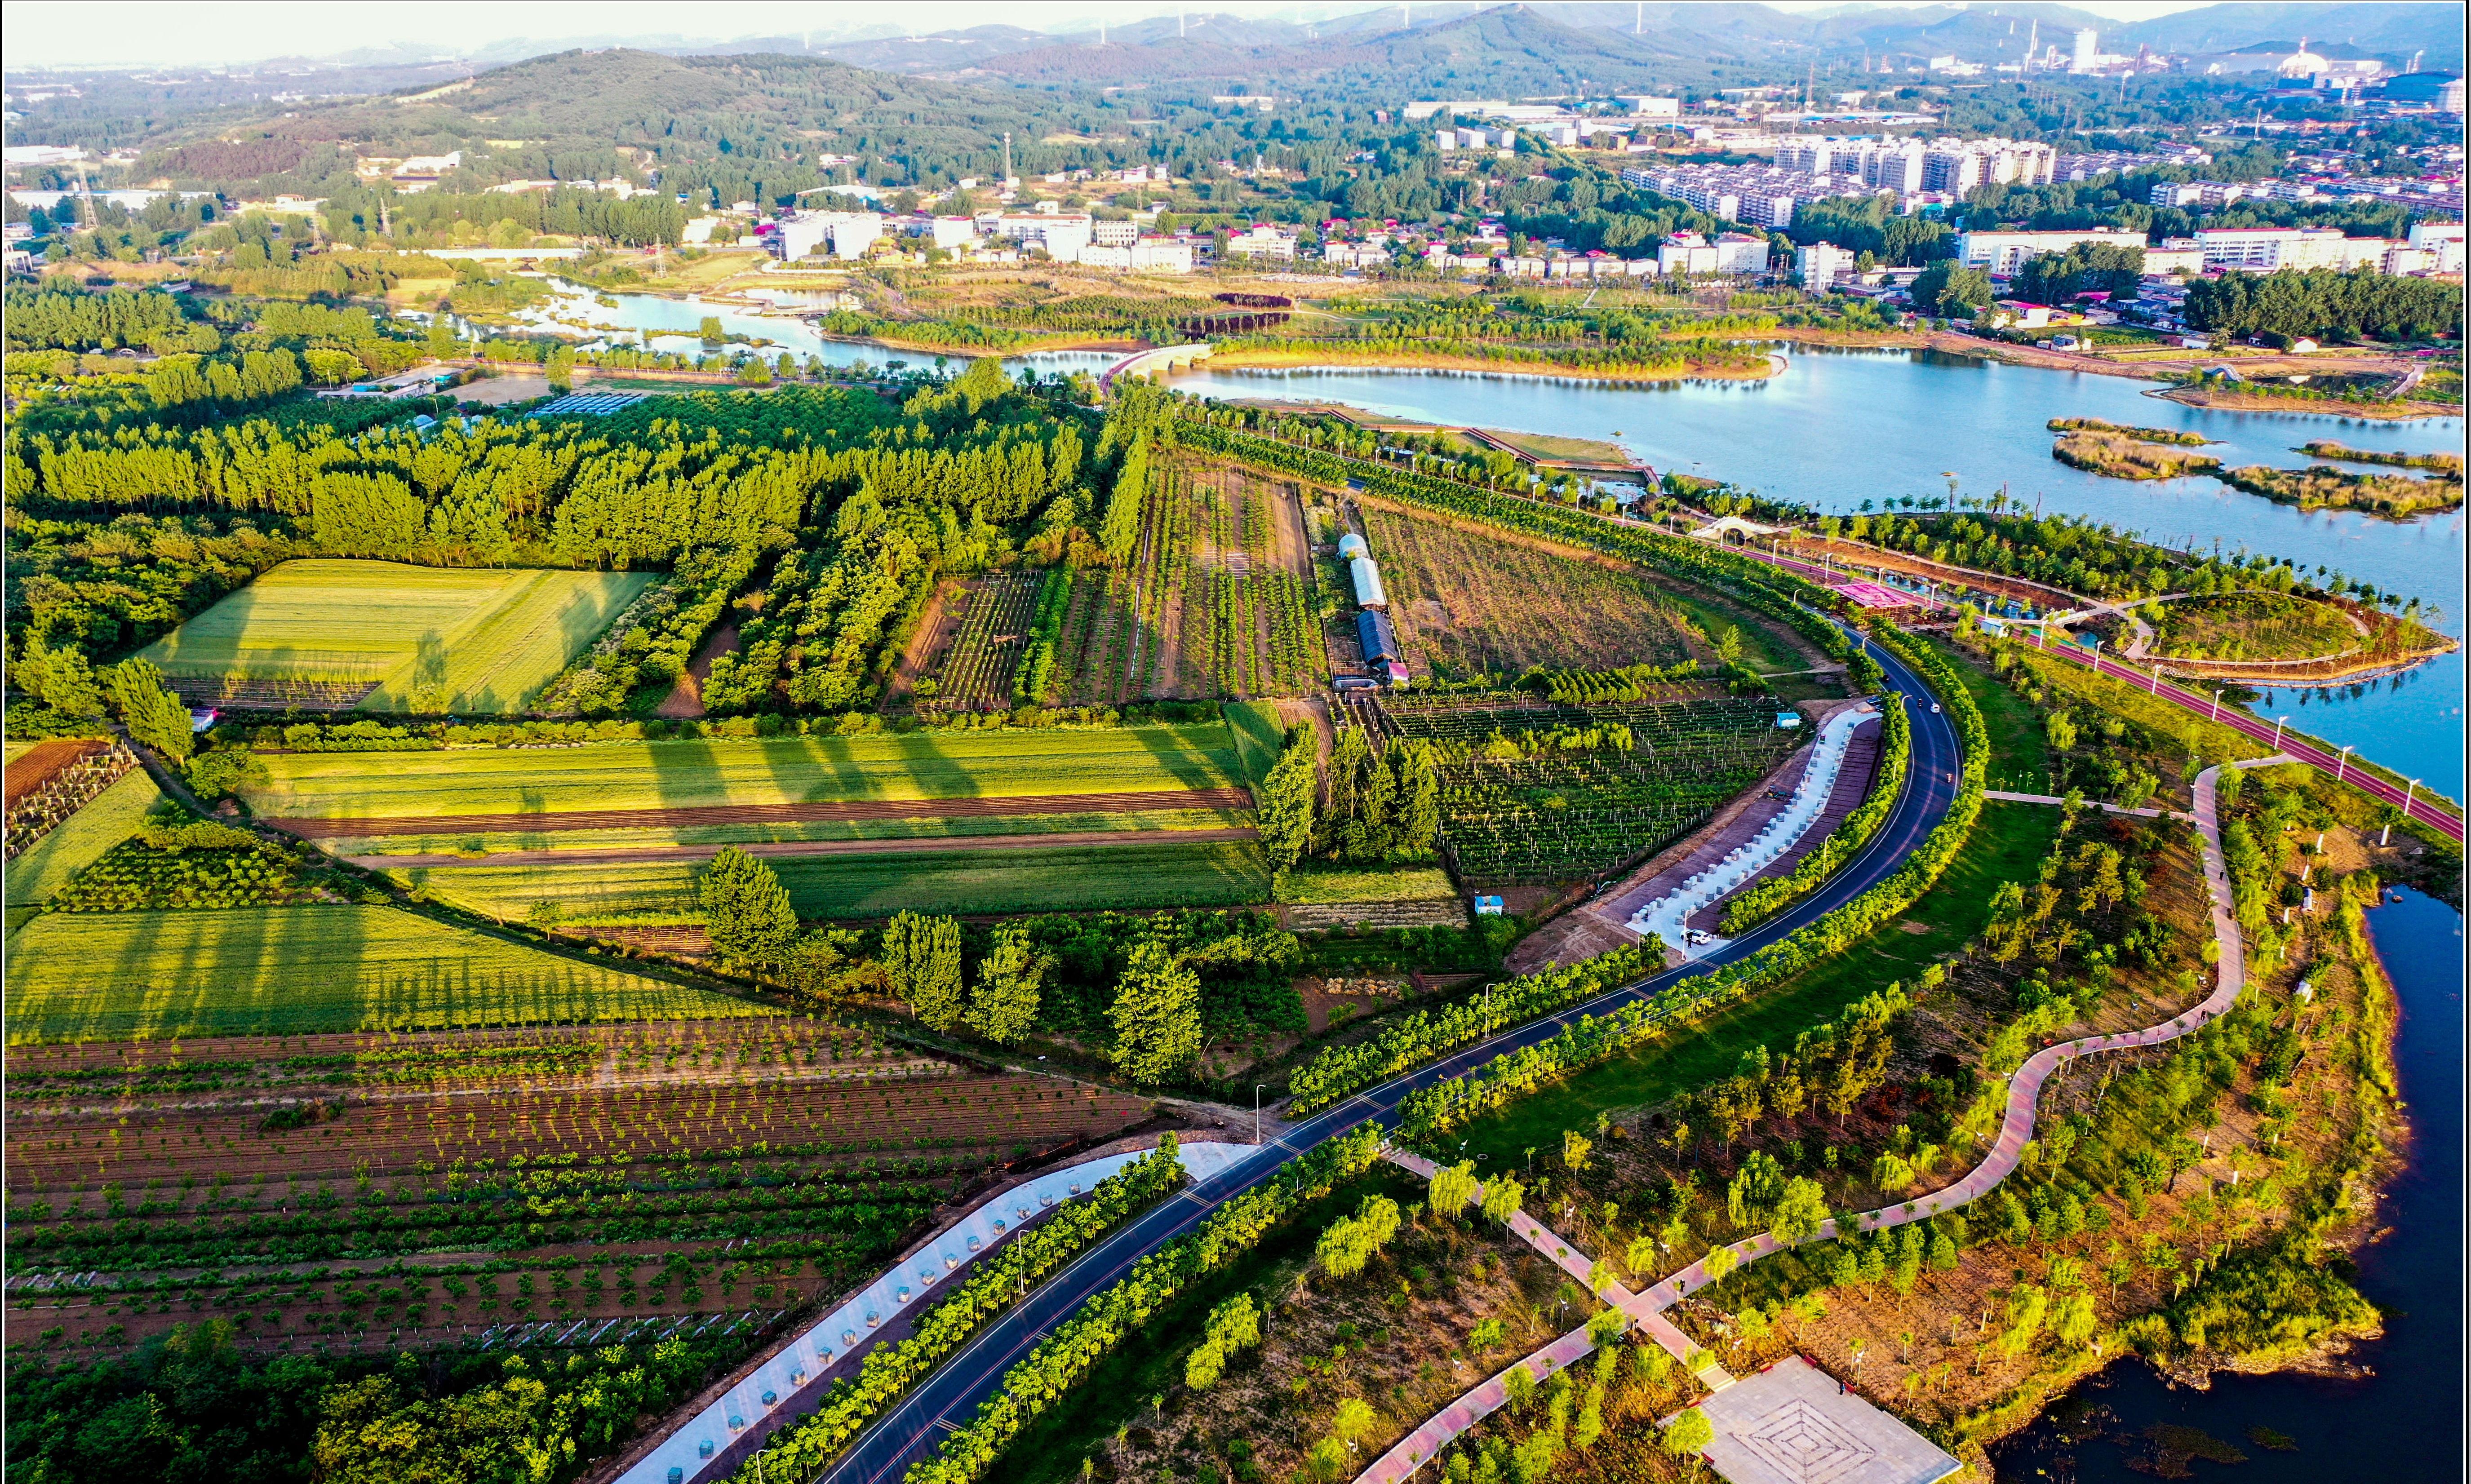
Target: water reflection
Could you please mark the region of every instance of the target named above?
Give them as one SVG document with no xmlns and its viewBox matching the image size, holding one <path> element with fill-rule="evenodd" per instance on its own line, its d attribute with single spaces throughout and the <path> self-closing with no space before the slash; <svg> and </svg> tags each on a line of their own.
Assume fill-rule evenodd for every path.
<svg viewBox="0 0 2471 1484">
<path fill-rule="evenodd" d="M 2049 418 L 2082 416 L 2200 433 L 2225 464 L 2302 465 L 2296 447 L 2318 438 L 2409 452 L 2460 451 L 2465 424 L 2459 417 L 2390 423 L 2305 412 L 2250 412 L 2197 408 L 2152 394 L 2153 384 L 2119 377 L 2015 366 L 1956 352 L 1789 348 L 1784 373 L 1762 383 L 1706 381 L 1619 387 L 1539 377 L 1402 371 L 1367 367 L 1257 371 L 1203 366 L 1174 376 L 1176 388 L 1207 396 L 1335 402 L 1400 418 L 1600 439 L 1618 444 L 1654 468 L 1717 476 L 1774 496 L 1843 512 L 1898 498 L 1946 496 L 1952 469 L 1961 494 L 1981 498 L 2004 489 L 2022 509 L 2081 515 L 2173 548 L 2273 554 L 2436 603 L 2435 626 L 2460 637 L 2464 611 L 2464 520 L 2459 512 L 2394 523 L 2349 511 L 2300 511 L 2200 477 L 2140 483 L 2108 480 L 2053 460 Z M 2390 681 L 2311 694 L 2305 727 L 2461 798 L 2462 661 L 2459 651 Z"/>
</svg>

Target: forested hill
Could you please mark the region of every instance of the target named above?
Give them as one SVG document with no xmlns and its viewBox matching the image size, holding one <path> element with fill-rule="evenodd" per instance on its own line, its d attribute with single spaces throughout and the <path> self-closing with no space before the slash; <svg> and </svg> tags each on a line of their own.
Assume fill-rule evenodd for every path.
<svg viewBox="0 0 2471 1484">
<path fill-rule="evenodd" d="M 1024 130 L 1041 100 L 924 79 L 871 72 L 825 58 L 787 56 L 667 56 L 619 49 L 571 52 L 518 62 L 455 84 L 412 94 L 296 109 L 264 127 L 268 138 L 341 142 L 371 152 L 425 153 L 494 137 L 553 149 L 704 142 L 726 153 L 751 153 L 787 142 L 848 154 L 893 141 L 915 149 L 964 148 L 1008 130 Z"/>
</svg>

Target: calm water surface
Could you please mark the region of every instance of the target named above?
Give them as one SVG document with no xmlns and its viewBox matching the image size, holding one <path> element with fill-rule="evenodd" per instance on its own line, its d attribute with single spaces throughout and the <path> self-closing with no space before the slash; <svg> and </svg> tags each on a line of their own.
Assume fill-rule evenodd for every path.
<svg viewBox="0 0 2471 1484">
<path fill-rule="evenodd" d="M 2125 378 L 2013 366 L 1928 352 L 1795 352 L 1784 373 L 1763 383 L 1685 383 L 1618 389 L 1541 378 L 1346 369 L 1257 372 L 1202 368 L 1174 376 L 1176 389 L 1209 396 L 1333 401 L 1406 418 L 1614 440 L 1660 471 L 1698 473 L 1837 512 L 1901 496 L 1989 495 L 2005 486 L 2018 505 L 2090 517 L 2169 546 L 2268 554 L 2340 572 L 2439 605 L 2437 627 L 2463 634 L 2465 526 L 2459 513 L 2397 524 L 2343 512 L 2300 512 L 2203 478 L 2137 483 L 2100 478 L 2052 459 L 2047 419 L 2077 415 L 2202 433 L 2225 463 L 2304 464 L 2295 447 L 2320 437 L 2378 450 L 2461 451 L 2465 426 L 2459 417 L 2388 424 L 2313 414 L 2235 412 L 2194 408 L 2144 393 L 2150 384 Z M 2255 709 L 2365 753 L 2459 799 L 2462 796 L 2463 663 L 2459 652 L 2394 679 L 2312 692 L 2280 691 Z"/>
<path fill-rule="evenodd" d="M 2192 1427 L 2239 1449 L 2248 1461 L 2231 1467 L 2197 1462 L 2196 1477 L 2232 1484 L 2307 1484 L 2342 1478 L 2413 1484 L 2463 1479 L 2463 918 L 2441 902 L 2408 891 L 2402 901 L 2367 914 L 2373 938 L 2403 1006 L 2395 1057 L 2412 1135 L 2406 1170 L 2389 1186 L 2380 1217 L 2390 1233 L 2361 1254 L 2358 1285 L 2387 1315 L 2387 1334 L 2349 1357 L 2373 1374 L 2354 1380 L 2293 1376 L 2217 1378 L 2206 1392 L 2169 1386 L 2140 1362 L 2116 1365 L 2070 1398 L 2092 1415 L 2070 1425 L 2045 1419 L 1992 1451 L 2002 1478 L 2049 1477 L 2087 1484 L 2126 1484 L 2153 1477 L 2147 1429 L 2157 1425 Z M 2249 1440 L 2251 1427 L 2269 1427 L 2294 1440 L 2293 1451 L 2268 1450 Z"/>
</svg>

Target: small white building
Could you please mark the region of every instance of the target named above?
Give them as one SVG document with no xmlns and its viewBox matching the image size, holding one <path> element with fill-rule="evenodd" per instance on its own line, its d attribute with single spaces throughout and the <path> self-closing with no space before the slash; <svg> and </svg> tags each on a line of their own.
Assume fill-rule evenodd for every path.
<svg viewBox="0 0 2471 1484">
<path fill-rule="evenodd" d="M 1267 257 L 1283 261 L 1293 261 L 1297 255 L 1298 240 L 1295 234 L 1282 231 L 1267 224 L 1258 224 L 1247 232 L 1231 236 L 1224 248 L 1228 256 Z"/>
<path fill-rule="evenodd" d="M 828 251 L 834 257 L 846 260 L 862 258 L 872 245 L 883 237 L 883 217 L 879 213 L 863 211 L 807 211 L 795 213 L 780 222 L 778 236 L 783 259 L 791 261 Z"/>
<path fill-rule="evenodd" d="M 1669 237 L 1659 247 L 1658 261 L 1659 273 L 1758 274 L 1768 271 L 1769 243 L 1762 235 L 1728 232 L 1711 241 L 1696 232 L 1682 232 Z"/>
</svg>

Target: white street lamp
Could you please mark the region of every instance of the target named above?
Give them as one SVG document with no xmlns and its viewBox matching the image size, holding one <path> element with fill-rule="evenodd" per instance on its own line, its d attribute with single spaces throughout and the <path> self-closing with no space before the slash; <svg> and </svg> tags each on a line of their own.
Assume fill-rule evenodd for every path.
<svg viewBox="0 0 2471 1484">
<path fill-rule="evenodd" d="M 2278 751 L 2280 735 L 2288 718 L 2287 715 L 2277 718 L 2272 744 L 2273 749 Z"/>
<path fill-rule="evenodd" d="M 2344 744 L 2338 756 L 2338 766 L 2336 778 L 2337 783 L 2342 781 L 2348 752 L 2354 749 L 2354 744 Z"/>
<path fill-rule="evenodd" d="M 2223 689 L 2217 688 L 2212 694 L 2212 701 L 2209 721 L 2219 720 L 2219 699 Z"/>
</svg>

